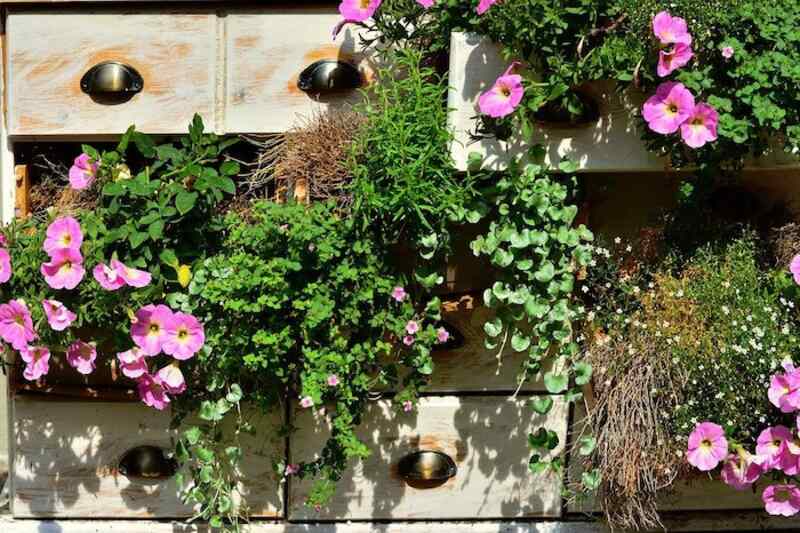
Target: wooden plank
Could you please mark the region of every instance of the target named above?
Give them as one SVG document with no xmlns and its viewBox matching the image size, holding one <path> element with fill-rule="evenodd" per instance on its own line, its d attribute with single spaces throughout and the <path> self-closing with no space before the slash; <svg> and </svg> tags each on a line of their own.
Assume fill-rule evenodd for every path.
<svg viewBox="0 0 800 533">
<path fill-rule="evenodd" d="M 92 402 L 46 402 L 20 397 L 15 400 L 15 439 L 13 509 L 14 517 L 138 518 L 191 516 L 193 509 L 181 503 L 175 480 L 146 482 L 129 479 L 118 472 L 117 466 L 124 453 L 137 446 L 150 445 L 172 449 L 175 432 L 169 429 L 170 412 L 159 412 L 142 405 Z M 276 436 L 277 418 L 273 417 L 259 422 L 260 435 L 245 441 L 246 454 L 241 467 L 247 478 L 240 490 L 251 508 L 252 517 L 278 517 L 282 515 L 282 492 L 272 468 L 273 461 L 283 459 L 284 441 Z"/>
<path fill-rule="evenodd" d="M 28 169 L 28 165 L 16 165 L 14 169 L 16 190 L 15 188 L 15 217 L 27 217 L 30 213 L 31 209 L 30 198 L 30 183 Z"/>
<path fill-rule="evenodd" d="M 332 40 L 331 31 L 341 18 L 333 5 L 329 7 L 291 7 L 232 10 L 226 15 L 227 33 L 227 45 L 225 127 L 226 132 L 278 132 L 287 130 L 297 123 L 299 116 L 311 116 L 314 112 L 331 106 L 352 103 L 359 99 L 358 91 L 315 98 L 297 88 L 298 75 L 309 65 L 318 60 L 331 59 L 349 62 L 358 68 L 368 80 L 374 67 L 371 57 L 361 52 L 359 26 L 348 25 L 340 33 L 336 40 Z"/>
<path fill-rule="evenodd" d="M 508 161 L 521 155 L 533 144 L 542 143 L 546 150 L 546 164 L 556 164 L 565 156 L 577 163 L 580 171 L 599 172 L 635 172 L 668 170 L 666 161 L 648 151 L 640 139 L 640 125 L 637 114 L 647 96 L 634 89 L 617 92 L 612 82 L 594 82 L 585 87 L 586 91 L 599 105 L 600 119 L 594 124 L 572 127 L 556 127 L 540 125 L 536 128 L 531 143 L 514 136 L 507 142 L 489 138 L 474 142 L 469 134 L 476 130 L 477 102 L 480 94 L 489 88 L 500 74 L 506 70 L 508 64 L 500 57 L 499 48 L 486 38 L 473 34 L 454 32 L 451 36 L 449 91 L 448 102 L 450 110 L 449 122 L 456 136 L 451 150 L 457 169 L 466 170 L 469 152 L 476 152 L 484 156 L 486 169 L 504 169 Z M 762 169 L 796 166 L 799 161 L 777 149 L 767 156 L 747 164 L 751 167 Z"/>
<path fill-rule="evenodd" d="M 537 517 L 558 517 L 561 512 L 561 478 L 552 474 L 532 475 L 528 469 L 529 452 L 527 434 L 543 424 L 558 434 L 563 444 L 566 431 L 568 408 L 562 398 L 557 397 L 552 411 L 547 417 L 536 415 L 524 400 L 495 397 L 446 397 L 423 398 L 417 412 L 401 413 L 388 400 L 371 403 L 356 433 L 372 450 L 372 455 L 346 472 L 328 506 L 318 512 L 304 505 L 310 486 L 310 482 L 290 480 L 289 518 L 293 520 L 366 519 L 451 519 Z M 442 485 L 428 488 L 411 486 L 402 480 L 396 469 L 401 458 L 416 450 L 434 450 L 448 454 L 457 465 L 458 473 Z M 329 434 L 328 422 L 315 409 L 296 413 L 297 432 L 290 437 L 291 461 L 312 460 Z M 557 456 L 563 452 L 560 445 L 552 453 Z"/>
<path fill-rule="evenodd" d="M 15 8 L 8 15 L 8 118 L 10 135 L 114 134 L 124 132 L 129 125 L 136 124 L 138 130 L 150 133 L 184 132 L 194 113 L 199 113 L 213 130 L 216 77 L 216 16 L 212 10 L 141 12 L 132 12 L 118 8 L 100 11 L 63 11 Z M 121 61 L 134 67 L 144 78 L 144 89 L 128 102 L 116 105 L 100 104 L 81 91 L 79 83 L 83 74 L 93 66 L 107 60 Z"/>
</svg>

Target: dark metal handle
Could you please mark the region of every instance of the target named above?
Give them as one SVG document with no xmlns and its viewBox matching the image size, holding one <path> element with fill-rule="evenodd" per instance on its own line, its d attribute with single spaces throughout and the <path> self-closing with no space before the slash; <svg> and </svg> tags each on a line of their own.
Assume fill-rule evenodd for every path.
<svg viewBox="0 0 800 533">
<path fill-rule="evenodd" d="M 349 63 L 336 60 L 320 60 L 313 63 L 303 70 L 299 76 L 297 85 L 299 89 L 305 92 L 315 94 L 323 94 L 353 90 L 363 85 L 362 75 L 356 67 Z"/>
<path fill-rule="evenodd" d="M 413 481 L 422 481 L 443 482 L 455 476 L 457 472 L 457 468 L 455 463 L 451 457 L 444 453 L 437 451 L 425 450 L 421 450 L 409 454 L 403 457 L 398 464 L 398 472 L 402 478 L 408 482 Z"/>
<path fill-rule="evenodd" d="M 125 453 L 119 461 L 118 470 L 121 474 L 129 478 L 160 479 L 166 479 L 172 477 L 177 471 L 178 465 L 174 458 L 169 457 L 164 449 L 154 446 L 144 445 L 133 448 Z"/>
<path fill-rule="evenodd" d="M 81 90 L 90 96 L 104 98 L 115 97 L 119 99 L 129 99 L 143 89 L 144 83 L 142 76 L 132 66 L 115 61 L 106 61 L 93 66 L 85 73 L 80 82 Z"/>
</svg>

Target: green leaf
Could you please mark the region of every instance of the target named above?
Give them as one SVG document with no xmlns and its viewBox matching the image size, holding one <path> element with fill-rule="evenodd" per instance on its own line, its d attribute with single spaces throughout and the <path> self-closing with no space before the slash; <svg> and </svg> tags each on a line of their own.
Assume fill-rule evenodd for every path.
<svg viewBox="0 0 800 533">
<path fill-rule="evenodd" d="M 238 403 L 242 399 L 243 395 L 241 387 L 237 384 L 232 384 L 228 393 L 226 396 L 227 401 L 233 404 Z"/>
<path fill-rule="evenodd" d="M 193 426 L 188 429 L 183 433 L 188 443 L 193 446 L 199 442 L 201 435 L 201 431 L 199 427 Z"/>
<path fill-rule="evenodd" d="M 150 237 L 154 242 L 160 239 L 163 234 L 164 227 L 165 225 L 163 220 L 157 220 L 149 224 L 148 229 L 148 233 Z"/>
<path fill-rule="evenodd" d="M 175 206 L 180 214 L 184 215 L 190 211 L 194 206 L 198 196 L 195 192 L 182 191 L 177 194 L 175 201 Z"/>
<path fill-rule="evenodd" d="M 551 371 L 544 374 L 544 381 L 547 391 L 553 394 L 558 394 L 567 389 L 568 383 L 568 376 L 561 374 L 556 374 Z"/>
<path fill-rule="evenodd" d="M 179 263 L 176 255 L 173 249 L 165 249 L 160 253 L 159 258 L 162 263 L 177 269 L 179 267 Z"/>
<path fill-rule="evenodd" d="M 240 166 L 238 162 L 228 160 L 222 163 L 219 170 L 220 174 L 224 176 L 232 176 L 238 174 L 240 170 Z"/>
<path fill-rule="evenodd" d="M 573 371 L 575 375 L 575 383 L 580 386 L 585 385 L 591 380 L 592 372 L 592 367 L 589 363 L 585 362 L 577 362 L 573 367 Z"/>
<path fill-rule="evenodd" d="M 535 412 L 541 415 L 545 415 L 550 412 L 554 403 L 552 397 L 548 396 L 536 396 L 530 400 L 530 404 Z"/>
<path fill-rule="evenodd" d="M 542 474 L 548 470 L 549 466 L 547 462 L 541 460 L 540 455 L 533 455 L 529 461 L 529 468 L 530 472 L 536 475 Z"/>
<path fill-rule="evenodd" d="M 531 317 L 539 319 L 545 316 L 550 309 L 549 305 L 543 300 L 532 295 L 530 295 L 524 304 L 525 312 Z"/>
<path fill-rule="evenodd" d="M 133 134 L 135 130 L 135 126 L 131 125 L 126 131 L 121 138 L 117 146 L 117 151 L 121 154 L 123 154 L 127 151 L 129 143 Z"/>
<path fill-rule="evenodd" d="M 484 330 L 486 334 L 490 337 L 497 337 L 502 333 L 503 329 L 503 325 L 501 319 L 498 317 L 496 317 L 484 323 Z"/>
<path fill-rule="evenodd" d="M 522 352 L 528 349 L 531 343 L 530 337 L 519 332 L 517 332 L 512 336 L 511 343 L 512 348 L 517 352 Z"/>
<path fill-rule="evenodd" d="M 591 436 L 583 436 L 579 441 L 578 453 L 583 456 L 588 456 L 592 454 L 595 449 L 596 445 L 596 441 L 595 437 Z"/>
<path fill-rule="evenodd" d="M 151 137 L 140 132 L 134 131 L 131 134 L 135 145 L 140 153 L 147 158 L 152 158 L 155 154 L 155 145 Z"/>
<path fill-rule="evenodd" d="M 588 490 L 593 491 L 597 490 L 600 484 L 601 478 L 601 474 L 599 470 L 595 469 L 588 472 L 584 472 L 581 477 L 582 483 Z"/>
<path fill-rule="evenodd" d="M 138 248 L 141 244 L 147 240 L 149 236 L 147 232 L 134 232 L 129 235 L 129 241 L 131 245 L 134 249 Z"/>
<path fill-rule="evenodd" d="M 546 283 L 552 280 L 555 275 L 555 268 L 552 262 L 546 261 L 534 274 L 535 279 L 543 283 Z"/>
</svg>

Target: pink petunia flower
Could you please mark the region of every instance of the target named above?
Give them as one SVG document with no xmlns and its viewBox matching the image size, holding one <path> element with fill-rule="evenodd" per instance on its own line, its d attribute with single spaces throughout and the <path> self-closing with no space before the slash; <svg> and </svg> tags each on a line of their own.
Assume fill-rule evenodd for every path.
<svg viewBox="0 0 800 533">
<path fill-rule="evenodd" d="M 794 483 L 788 484 L 778 484 L 767 486 L 762 495 L 762 500 L 768 514 L 780 516 L 792 516 L 796 514 L 800 511 L 800 491 Z"/>
<path fill-rule="evenodd" d="M 793 276 L 795 283 L 800 285 L 800 254 L 794 256 L 789 265 L 789 269 Z"/>
<path fill-rule="evenodd" d="M 658 86 L 655 94 L 648 99 L 643 106 L 642 113 L 651 130 L 663 134 L 674 134 L 686 120 L 691 116 L 695 108 L 695 103 L 693 95 L 683 84 L 675 82 L 665 82 Z"/>
<path fill-rule="evenodd" d="M 768 427 L 761 432 L 757 440 L 756 453 L 764 458 L 763 466 L 765 470 L 774 469 L 781 469 L 781 463 L 785 460 L 784 456 L 789 453 L 787 442 L 792 440 L 792 435 L 790 430 L 784 426 L 779 425 L 774 427 Z"/>
<path fill-rule="evenodd" d="M 729 46 L 726 46 L 722 48 L 721 52 L 722 56 L 726 59 L 730 59 L 734 55 L 734 51 L 733 47 Z"/>
<path fill-rule="evenodd" d="M 419 330 L 419 324 L 415 321 L 412 320 L 407 322 L 405 329 L 408 334 L 412 335 L 416 334 Z"/>
<path fill-rule="evenodd" d="M 92 184 L 96 177 L 99 166 L 99 163 L 93 161 L 88 154 L 81 153 L 75 160 L 69 171 L 69 179 L 71 187 L 76 190 L 81 190 L 87 188 Z"/>
<path fill-rule="evenodd" d="M 4 248 L 0 248 L 0 284 L 5 283 L 10 279 L 12 274 L 11 259 L 9 252 Z"/>
<path fill-rule="evenodd" d="M 143 403 L 158 410 L 164 410 L 171 401 L 163 384 L 158 376 L 153 376 L 149 374 L 144 374 L 137 380 L 137 387 L 139 395 Z"/>
<path fill-rule="evenodd" d="M 480 15 L 484 14 L 492 5 L 496 4 L 500 0 L 480 0 L 480 1 L 477 7 L 477 13 Z"/>
<path fill-rule="evenodd" d="M 391 296 L 398 302 L 403 302 L 407 295 L 406 290 L 402 287 L 398 286 L 393 289 Z"/>
<path fill-rule="evenodd" d="M 513 62 L 508 68 L 495 82 L 491 88 L 480 95 L 478 102 L 479 111 L 483 114 L 495 118 L 500 118 L 508 115 L 512 113 L 521 101 L 524 93 L 524 88 L 522 85 L 522 76 L 515 74 L 510 74 L 511 70 L 519 63 Z"/>
<path fill-rule="evenodd" d="M 117 270 L 103 263 L 99 263 L 93 270 L 93 276 L 98 283 L 106 290 L 115 291 L 125 285 L 125 281 Z"/>
<path fill-rule="evenodd" d="M 721 477 L 722 481 L 736 490 L 745 490 L 752 486 L 759 478 L 763 472 L 760 465 L 751 454 L 745 452 L 742 454 L 731 454 L 724 463 L 721 473 Z"/>
<path fill-rule="evenodd" d="M 21 358 L 26 364 L 23 375 L 28 381 L 34 381 L 45 375 L 49 372 L 49 366 L 50 352 L 48 348 L 44 346 L 38 346 L 34 347 L 24 346 L 19 351 Z"/>
<path fill-rule="evenodd" d="M 413 403 L 411 400 L 407 400 L 402 403 L 404 413 L 405 412 L 409 412 L 413 410 Z"/>
<path fill-rule="evenodd" d="M 68 363 L 80 373 L 86 375 L 90 374 L 94 371 L 97 354 L 96 348 L 93 344 L 87 343 L 81 340 L 77 340 L 70 345 L 67 350 L 66 355 Z"/>
<path fill-rule="evenodd" d="M 121 262 L 115 259 L 112 259 L 111 264 L 114 269 L 127 285 L 138 288 L 145 287 L 151 282 L 152 276 L 149 272 L 126 266 Z"/>
<path fill-rule="evenodd" d="M 407 335 L 403 337 L 403 343 L 407 346 L 411 346 L 415 343 L 415 339 L 412 335 Z"/>
<path fill-rule="evenodd" d="M 314 404 L 313 399 L 309 396 L 304 396 L 300 401 L 300 406 L 303 408 L 309 408 L 313 406 Z"/>
<path fill-rule="evenodd" d="M 136 379 L 144 375 L 150 373 L 145 359 L 145 355 L 138 347 L 134 347 L 129 350 L 117 354 L 117 359 L 119 360 L 122 373 L 127 377 L 132 379 Z"/>
<path fill-rule="evenodd" d="M 174 317 L 172 311 L 165 305 L 156 305 L 150 304 L 139 309 L 135 315 L 136 321 L 131 328 L 131 335 L 135 344 L 140 347 L 145 355 L 156 355 L 161 352 L 163 344 L 167 336 L 167 329 L 171 324 Z"/>
<path fill-rule="evenodd" d="M 171 320 L 167 322 L 166 331 L 162 347 L 165 353 L 179 360 L 186 360 L 192 358 L 196 352 L 200 350 L 204 344 L 205 338 L 203 325 L 192 315 L 179 312 L 174 314 Z"/>
<path fill-rule="evenodd" d="M 679 43 L 689 45 L 692 43 L 692 37 L 689 33 L 686 21 L 680 17 L 672 17 L 668 11 L 663 11 L 656 14 L 652 21 L 653 32 L 663 45 Z"/>
<path fill-rule="evenodd" d="M 718 114 L 715 108 L 708 104 L 704 103 L 699 103 L 695 107 L 691 114 L 684 123 L 680 126 L 682 139 L 689 146 L 693 148 L 699 148 L 717 139 L 717 128 L 719 120 Z"/>
<path fill-rule="evenodd" d="M 440 327 L 437 331 L 437 341 L 440 343 L 446 343 L 450 337 L 450 333 L 444 327 Z"/>
<path fill-rule="evenodd" d="M 419 4 L 426 9 L 430 8 L 434 3 L 435 0 L 416 0 L 418 4 Z"/>
<path fill-rule="evenodd" d="M 186 389 L 186 385 L 184 377 L 179 367 L 174 364 L 170 364 L 159 370 L 156 374 L 162 385 L 170 394 L 177 395 L 183 393 Z"/>
<path fill-rule="evenodd" d="M 333 374 L 332 374 L 328 376 L 326 381 L 329 386 L 334 387 L 338 386 L 339 382 L 339 379 L 337 375 Z"/>
<path fill-rule="evenodd" d="M 43 248 L 51 257 L 55 251 L 68 249 L 79 250 L 83 241 L 83 235 L 78 221 L 72 217 L 69 216 L 56 219 L 49 225 L 46 231 L 46 238 L 43 245 Z"/>
<path fill-rule="evenodd" d="M 667 76 L 673 72 L 689 63 L 693 56 L 692 48 L 689 45 L 678 43 L 668 50 L 661 50 L 659 53 L 659 59 L 657 67 L 657 74 L 661 77 Z"/>
<path fill-rule="evenodd" d="M 800 372 L 796 371 L 772 375 L 768 392 L 768 398 L 773 405 L 778 408 L 784 413 L 790 413 L 800 409 Z"/>
<path fill-rule="evenodd" d="M 716 424 L 709 422 L 704 422 L 697 425 L 689 437 L 687 455 L 688 462 L 697 468 L 702 471 L 709 471 L 714 469 L 723 460 L 728 456 L 728 444 L 722 427 Z"/>
<path fill-rule="evenodd" d="M 285 476 L 289 476 L 296 475 L 299 471 L 300 469 L 298 464 L 287 464 L 285 468 L 284 474 Z"/>
<path fill-rule="evenodd" d="M 795 476 L 800 474 L 800 438 L 794 436 L 786 442 L 786 452 L 781 457 L 781 461 L 778 469 L 790 476 Z"/>
<path fill-rule="evenodd" d="M 82 263 L 83 259 L 80 253 L 77 249 L 60 249 L 53 252 L 51 256 L 51 262 L 41 264 L 40 270 L 46 281 L 49 286 L 54 289 L 74 289 L 84 277 L 85 271 Z"/>
<path fill-rule="evenodd" d="M 0 305 L 0 337 L 6 342 L 12 345 L 13 349 L 20 350 L 27 347 L 29 343 L 36 339 L 37 336 L 34 330 L 30 312 L 24 302 L 20 300 L 12 300 L 7 303 Z"/>
<path fill-rule="evenodd" d="M 339 12 L 346 21 L 358 22 L 362 22 L 372 17 L 382 3 L 382 0 L 342 0 L 339 6 Z"/>
<path fill-rule="evenodd" d="M 71 311 L 59 301 L 46 299 L 41 302 L 49 325 L 54 331 L 62 331 L 68 328 L 77 317 L 77 315 Z"/>
</svg>

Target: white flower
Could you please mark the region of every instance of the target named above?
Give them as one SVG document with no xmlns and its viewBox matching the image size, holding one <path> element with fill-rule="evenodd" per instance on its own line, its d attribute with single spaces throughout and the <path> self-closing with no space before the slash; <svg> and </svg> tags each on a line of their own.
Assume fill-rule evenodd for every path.
<svg viewBox="0 0 800 533">
<path fill-rule="evenodd" d="M 616 244 L 620 244 L 621 242 L 621 238 L 619 237 L 615 237 L 614 242 Z"/>
</svg>

